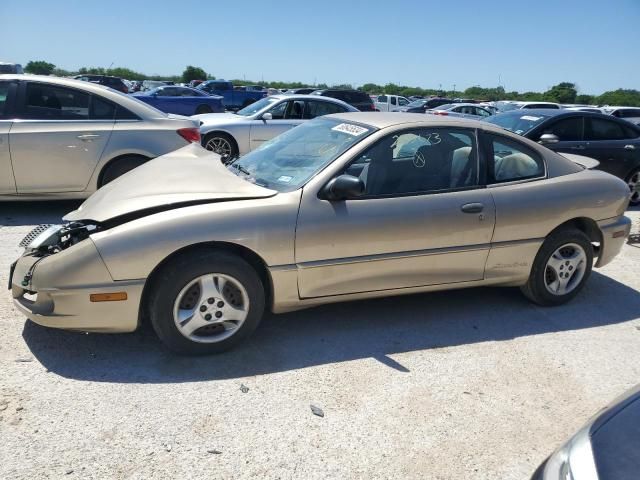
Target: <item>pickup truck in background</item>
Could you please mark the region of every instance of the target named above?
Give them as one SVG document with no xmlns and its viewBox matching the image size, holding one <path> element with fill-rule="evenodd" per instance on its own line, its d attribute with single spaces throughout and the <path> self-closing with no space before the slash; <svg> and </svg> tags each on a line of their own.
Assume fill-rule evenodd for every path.
<svg viewBox="0 0 640 480">
<path fill-rule="evenodd" d="M 238 110 L 247 106 L 267 96 L 267 92 L 263 90 L 259 91 L 245 90 L 235 90 L 232 82 L 221 80 L 211 80 L 202 83 L 196 87 L 210 95 L 218 95 L 223 97 L 225 107 L 229 110 Z"/>
<path fill-rule="evenodd" d="M 402 96 L 394 95 L 379 95 L 375 101 L 375 106 L 376 110 L 385 112 L 389 111 L 393 111 L 400 107 L 406 107 L 410 102 L 408 99 Z"/>
</svg>

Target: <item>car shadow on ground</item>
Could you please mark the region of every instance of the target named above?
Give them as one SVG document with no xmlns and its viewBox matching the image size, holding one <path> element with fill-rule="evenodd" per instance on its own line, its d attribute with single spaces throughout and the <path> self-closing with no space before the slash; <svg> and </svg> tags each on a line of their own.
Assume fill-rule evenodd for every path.
<svg viewBox="0 0 640 480">
<path fill-rule="evenodd" d="M 167 383 L 215 380 L 260 375 L 365 358 L 374 358 L 398 372 L 408 372 L 407 368 L 389 356 L 398 353 L 434 349 L 442 349 L 488 341 L 501 341 L 533 335 L 591 328 L 634 320 L 640 313 L 640 293 L 606 276 L 594 272 L 583 292 L 573 301 L 561 307 L 543 308 L 528 303 L 515 288 L 485 288 L 434 293 L 337 304 L 281 315 L 267 315 L 253 336 L 234 350 L 222 354 L 205 357 L 181 357 L 166 351 L 148 325 L 133 334 L 111 335 L 73 333 L 44 328 L 29 322 L 24 325 L 23 337 L 34 356 L 51 372 L 68 378 L 105 382 Z"/>
<path fill-rule="evenodd" d="M 69 212 L 78 208 L 83 201 L 78 200 L 74 201 L 64 200 L 50 200 L 48 201 L 0 202 L 0 226 L 9 226 L 36 225 L 49 223 L 54 224 L 62 222 L 62 217 Z"/>
</svg>

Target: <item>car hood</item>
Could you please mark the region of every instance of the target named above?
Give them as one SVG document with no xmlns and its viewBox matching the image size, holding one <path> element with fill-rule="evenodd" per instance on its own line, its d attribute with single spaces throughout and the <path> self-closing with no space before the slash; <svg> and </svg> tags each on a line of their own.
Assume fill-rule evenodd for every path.
<svg viewBox="0 0 640 480">
<path fill-rule="evenodd" d="M 197 204 L 236 200 L 263 198 L 274 196 L 277 192 L 254 184 L 242 179 L 230 171 L 221 163 L 219 155 L 204 149 L 199 145 L 192 144 L 152 160 L 120 177 L 101 188 L 85 201 L 78 209 L 71 212 L 64 217 L 65 221 L 90 220 L 99 223 L 119 223 L 162 211 Z"/>
<path fill-rule="evenodd" d="M 232 123 L 243 121 L 245 121 L 249 118 L 241 115 L 237 115 L 232 113 L 212 113 L 208 114 L 193 115 L 190 118 L 201 123 L 199 124 L 205 126 L 212 125 L 216 125 Z"/>
</svg>

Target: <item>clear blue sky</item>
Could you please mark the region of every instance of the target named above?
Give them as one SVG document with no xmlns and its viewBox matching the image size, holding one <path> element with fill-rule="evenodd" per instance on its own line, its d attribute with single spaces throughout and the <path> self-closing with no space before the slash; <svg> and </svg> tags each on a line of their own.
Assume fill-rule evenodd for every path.
<svg viewBox="0 0 640 480">
<path fill-rule="evenodd" d="M 640 0 L 433 0 L 397 0 L 389 3 L 323 0 L 307 2 L 290 0 L 164 1 L 0 0 L 0 60 L 22 63 L 42 59 L 69 70 L 85 66 L 123 66 L 149 74 L 180 74 L 188 64 L 200 66 L 219 78 L 238 78 L 329 83 L 395 83 L 413 86 L 462 89 L 476 84 L 489 87 L 498 85 L 499 78 L 508 91 L 542 90 L 561 81 L 576 82 L 581 92 L 597 94 L 615 88 L 640 88 Z"/>
</svg>

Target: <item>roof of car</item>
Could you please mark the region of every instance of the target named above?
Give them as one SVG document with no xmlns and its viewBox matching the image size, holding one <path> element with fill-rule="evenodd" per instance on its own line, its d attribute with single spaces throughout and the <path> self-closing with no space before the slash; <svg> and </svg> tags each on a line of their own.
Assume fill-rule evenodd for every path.
<svg viewBox="0 0 640 480">
<path fill-rule="evenodd" d="M 476 120 L 468 120 L 463 118 L 432 115 L 426 115 L 422 113 L 390 112 L 351 112 L 347 113 L 343 113 L 327 115 L 326 117 L 368 125 L 380 129 L 402 124 L 417 123 L 439 125 L 449 125 L 459 127 L 476 128 L 481 127 L 497 131 L 503 131 L 503 129 L 487 123 Z"/>
<path fill-rule="evenodd" d="M 77 88 L 86 92 L 98 94 L 127 108 L 137 114 L 147 118 L 157 117 L 156 113 L 162 113 L 129 95 L 121 93 L 106 86 L 96 83 L 84 81 L 76 79 L 41 75 L 17 74 L 0 74 L 0 80 L 16 80 L 37 82 L 41 82 L 66 87 Z"/>
</svg>

